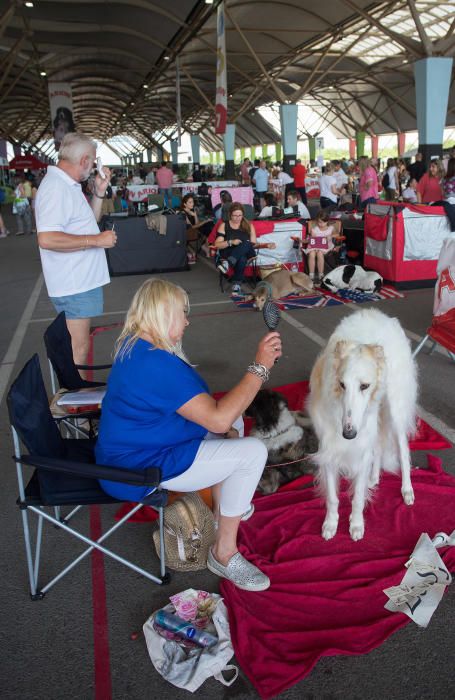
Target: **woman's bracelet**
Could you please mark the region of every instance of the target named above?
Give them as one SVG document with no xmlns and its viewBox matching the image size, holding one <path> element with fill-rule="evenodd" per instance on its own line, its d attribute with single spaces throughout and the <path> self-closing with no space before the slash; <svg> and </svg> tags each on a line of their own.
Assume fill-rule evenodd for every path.
<svg viewBox="0 0 455 700">
<path fill-rule="evenodd" d="M 96 189 L 94 188 L 93 192 L 94 196 L 95 196 L 100 199 L 104 199 L 105 197 L 105 193 L 101 196 L 96 193 Z"/>
<path fill-rule="evenodd" d="M 247 372 L 248 372 L 260 378 L 262 382 L 268 381 L 270 374 L 269 370 L 263 365 L 256 362 L 252 362 L 247 368 Z"/>
</svg>

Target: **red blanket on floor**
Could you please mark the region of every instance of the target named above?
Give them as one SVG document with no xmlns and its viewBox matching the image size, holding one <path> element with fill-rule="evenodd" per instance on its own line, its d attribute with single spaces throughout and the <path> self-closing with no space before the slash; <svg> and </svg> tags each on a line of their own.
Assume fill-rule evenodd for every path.
<svg viewBox="0 0 455 700">
<path fill-rule="evenodd" d="M 409 622 L 407 615 L 385 611 L 386 597 L 382 589 L 399 584 L 405 573 L 404 567 L 421 533 L 426 531 L 432 538 L 439 530 L 451 534 L 455 527 L 455 478 L 442 472 L 439 459 L 429 456 L 430 471 L 413 469 L 413 484 L 417 501 L 411 508 L 404 505 L 400 492 L 400 480 L 394 475 L 383 474 L 373 499 L 366 511 L 366 535 L 360 542 L 352 542 L 348 530 L 350 502 L 344 487 L 340 499 L 340 517 L 338 533 L 331 541 L 325 543 L 320 534 L 325 511 L 324 504 L 312 488 L 279 493 L 256 499 L 256 512 L 250 520 L 240 525 L 239 550 L 269 575 L 272 583 L 270 590 L 259 593 L 245 592 L 223 580 L 221 588 L 229 613 L 230 627 L 236 658 L 262 698 L 270 698 L 303 679 L 321 656 L 364 654 L 377 647 L 395 631 Z M 455 570 L 455 546 L 438 550 L 449 570 Z"/>
</svg>

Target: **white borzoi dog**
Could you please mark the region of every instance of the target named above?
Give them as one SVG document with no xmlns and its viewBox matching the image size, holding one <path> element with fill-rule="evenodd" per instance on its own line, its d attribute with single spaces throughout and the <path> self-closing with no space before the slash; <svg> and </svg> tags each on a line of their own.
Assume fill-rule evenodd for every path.
<svg viewBox="0 0 455 700">
<path fill-rule="evenodd" d="M 308 409 L 320 445 L 314 460 L 318 466 L 318 480 L 326 498 L 326 514 L 321 534 L 327 541 L 336 534 L 338 523 L 338 481 L 343 475 L 352 481 L 352 509 L 350 517 L 350 535 L 353 540 L 360 540 L 364 534 L 363 510 L 371 489 L 378 484 L 381 469 L 396 471 L 401 467 L 402 494 L 405 504 L 410 505 L 415 501 L 410 476 L 410 458 L 408 435 L 414 433 L 417 392 L 416 366 L 411 355 L 410 344 L 397 320 L 373 309 L 358 311 L 341 321 L 331 336 L 325 349 L 319 356 L 311 373 Z"/>
</svg>

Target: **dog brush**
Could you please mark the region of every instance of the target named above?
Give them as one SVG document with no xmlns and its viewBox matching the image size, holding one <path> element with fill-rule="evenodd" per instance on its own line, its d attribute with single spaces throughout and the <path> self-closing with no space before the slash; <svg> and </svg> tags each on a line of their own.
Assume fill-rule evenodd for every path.
<svg viewBox="0 0 455 700">
<path fill-rule="evenodd" d="M 280 320 L 281 315 L 280 310 L 276 303 L 271 300 L 267 300 L 264 304 L 263 309 L 263 317 L 266 325 L 269 331 L 274 331 L 278 327 Z"/>
<path fill-rule="evenodd" d="M 263 306 L 263 317 L 266 325 L 269 331 L 274 331 L 278 327 L 280 320 L 281 315 L 280 310 L 276 303 L 268 299 Z M 275 359 L 275 365 L 278 361 L 278 358 Z"/>
</svg>

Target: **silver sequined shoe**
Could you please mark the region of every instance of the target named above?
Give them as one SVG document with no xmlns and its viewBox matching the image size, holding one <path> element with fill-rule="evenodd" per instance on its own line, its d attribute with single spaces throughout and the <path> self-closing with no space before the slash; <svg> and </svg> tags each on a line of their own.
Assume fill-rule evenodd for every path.
<svg viewBox="0 0 455 700">
<path fill-rule="evenodd" d="M 249 591 L 262 591 L 270 588 L 270 579 L 254 565 L 249 562 L 238 552 L 232 556 L 226 566 L 221 565 L 214 557 L 211 550 L 209 550 L 207 562 L 207 568 L 213 573 L 234 583 L 238 588 Z"/>
</svg>

